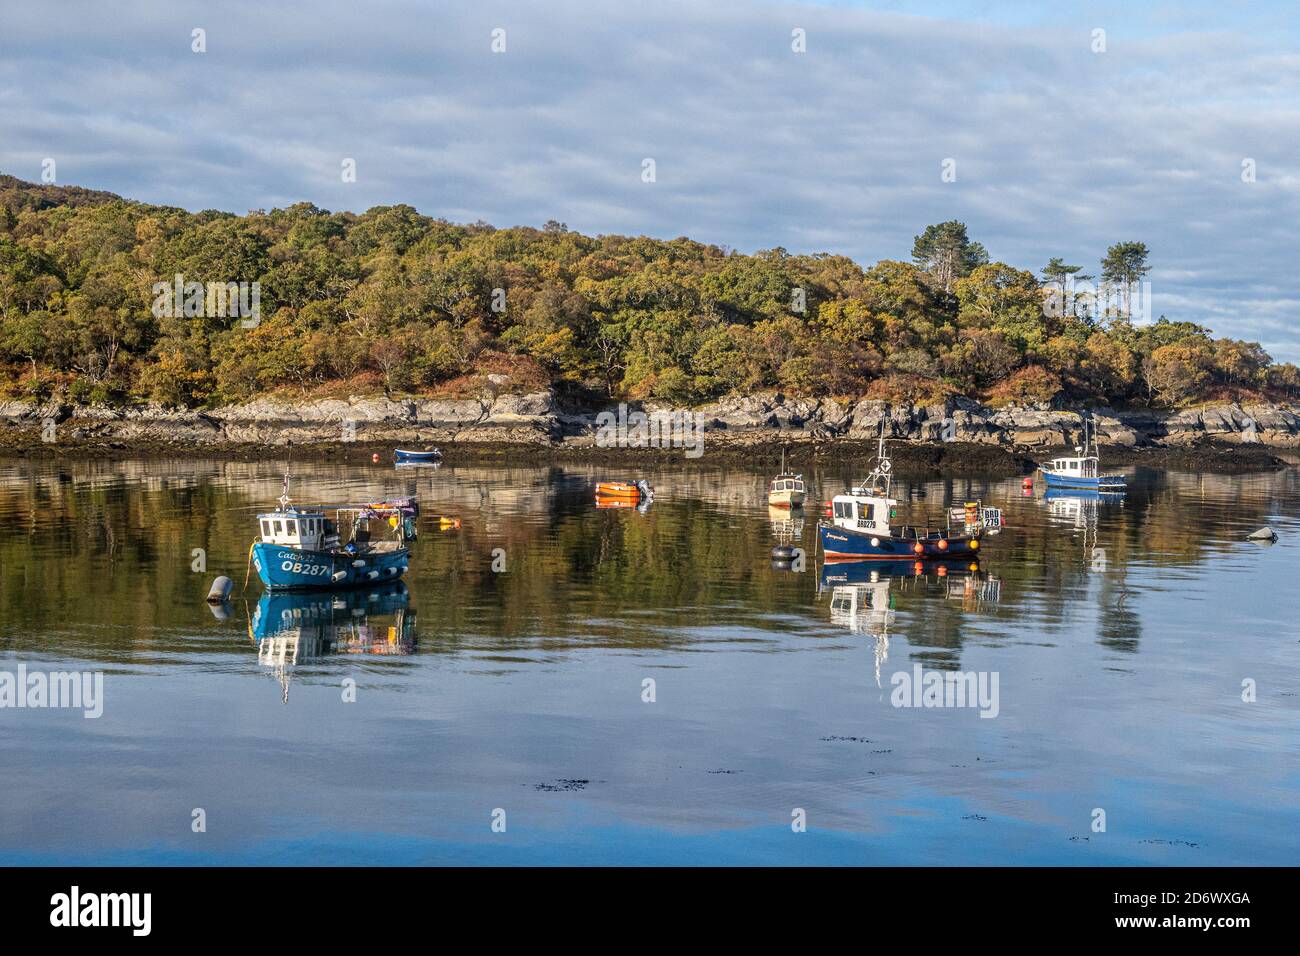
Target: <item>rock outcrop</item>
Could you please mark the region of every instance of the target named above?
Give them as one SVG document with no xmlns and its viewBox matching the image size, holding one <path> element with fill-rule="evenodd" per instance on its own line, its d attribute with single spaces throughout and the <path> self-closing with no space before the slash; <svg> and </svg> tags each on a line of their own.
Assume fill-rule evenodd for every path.
<svg viewBox="0 0 1300 956">
<path fill-rule="evenodd" d="M 149 405 L 120 407 L 0 401 L 0 434 L 54 435 L 56 441 L 145 442 L 184 445 L 243 443 L 270 445 L 351 441 L 372 442 L 481 443 L 588 446 L 602 444 L 601 411 L 619 415 L 620 409 L 563 412 L 550 392 L 450 399 L 359 397 L 298 402 L 268 398 L 204 411 Z M 882 432 L 890 439 L 937 442 L 950 441 L 1036 449 L 1078 444 L 1087 414 L 1103 445 L 1185 447 L 1206 439 L 1300 449 L 1300 409 L 1272 404 L 1223 404 L 1172 411 L 1098 408 L 1086 412 L 1038 407 L 988 407 L 960 396 L 930 407 L 865 399 L 851 403 L 765 393 L 727 398 L 687 412 L 653 404 L 621 406 L 622 418 L 675 414 L 677 422 L 701 430 L 708 444 L 736 446 L 773 442 L 824 442 L 844 438 L 870 441 Z"/>
</svg>

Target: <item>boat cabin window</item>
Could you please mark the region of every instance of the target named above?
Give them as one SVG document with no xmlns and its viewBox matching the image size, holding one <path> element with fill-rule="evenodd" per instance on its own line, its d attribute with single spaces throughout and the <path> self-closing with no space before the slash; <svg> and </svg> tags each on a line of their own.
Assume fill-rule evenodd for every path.
<svg viewBox="0 0 1300 956">
<path fill-rule="evenodd" d="M 874 505 L 870 504 L 859 506 L 859 518 L 869 521 L 874 520 Z"/>
<path fill-rule="evenodd" d="M 269 521 L 263 520 L 261 523 L 262 535 L 268 538 L 271 534 L 271 525 Z"/>
<path fill-rule="evenodd" d="M 287 520 L 286 522 L 287 534 L 293 535 L 297 533 L 296 526 L 296 522 L 293 520 Z"/>
<path fill-rule="evenodd" d="M 852 517 L 852 503 L 836 501 L 833 506 L 834 512 L 834 516 L 838 518 L 848 518 Z"/>
<path fill-rule="evenodd" d="M 278 520 L 274 521 L 274 531 L 277 536 L 283 533 L 283 529 L 282 522 Z"/>
</svg>

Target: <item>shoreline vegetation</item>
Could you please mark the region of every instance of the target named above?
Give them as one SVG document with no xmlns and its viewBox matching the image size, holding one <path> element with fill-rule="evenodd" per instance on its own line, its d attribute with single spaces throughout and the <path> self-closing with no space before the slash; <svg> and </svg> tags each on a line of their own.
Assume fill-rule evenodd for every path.
<svg viewBox="0 0 1300 956">
<path fill-rule="evenodd" d="M 915 237 L 910 261 L 885 260 L 866 268 L 838 254 L 792 255 L 780 248 L 747 255 L 686 239 L 581 235 L 554 221 L 540 229 L 451 224 L 402 205 L 334 214 L 306 203 L 240 216 L 149 205 L 82 188 L 31 184 L 0 174 L 0 452 L 35 456 L 209 453 L 277 458 L 290 442 L 304 454 L 348 458 L 410 443 L 439 444 L 453 457 L 640 462 L 681 456 L 680 447 L 605 447 L 599 421 L 614 410 L 678 415 L 709 462 L 764 456 L 788 446 L 794 459 L 857 457 L 860 443 L 885 431 L 902 458 L 933 468 L 1022 464 L 1078 443 L 1085 414 L 1094 424 L 1108 461 L 1276 462 L 1269 449 L 1300 449 L 1300 368 L 1273 360 L 1259 344 L 1218 337 L 1205 327 L 1150 314 L 1149 251 L 1141 241 L 1116 241 L 1100 259 L 1097 278 L 1055 256 L 1035 273 L 992 259 L 959 221 L 930 225 Z"/>
</svg>

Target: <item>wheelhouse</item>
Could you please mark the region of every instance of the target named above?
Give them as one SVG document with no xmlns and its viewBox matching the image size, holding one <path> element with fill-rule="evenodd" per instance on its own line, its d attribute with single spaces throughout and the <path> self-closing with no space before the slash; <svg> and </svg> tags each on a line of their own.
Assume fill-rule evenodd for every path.
<svg viewBox="0 0 1300 956">
<path fill-rule="evenodd" d="M 319 550 L 338 545 L 338 535 L 335 523 L 320 512 L 313 512 L 290 510 L 259 514 L 258 519 L 261 540 L 269 544 L 311 551 Z"/>
<path fill-rule="evenodd" d="M 771 481 L 769 492 L 790 492 L 805 493 L 806 489 L 802 475 L 789 475 L 788 474 L 778 476 Z"/>
<path fill-rule="evenodd" d="M 848 530 L 886 535 L 890 534 L 890 519 L 896 515 L 897 500 L 889 498 L 853 493 L 835 495 L 832 501 L 832 525 Z"/>
<path fill-rule="evenodd" d="M 1099 477 L 1099 458 L 1095 456 L 1083 456 L 1081 457 L 1065 457 L 1053 459 L 1048 463 L 1048 469 L 1054 474 L 1066 477 L 1091 479 Z"/>
</svg>

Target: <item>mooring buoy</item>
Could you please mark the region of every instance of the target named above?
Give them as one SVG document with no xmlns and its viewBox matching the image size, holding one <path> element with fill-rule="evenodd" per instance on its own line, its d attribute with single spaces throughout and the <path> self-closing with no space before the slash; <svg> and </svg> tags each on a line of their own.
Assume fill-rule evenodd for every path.
<svg viewBox="0 0 1300 956">
<path fill-rule="evenodd" d="M 229 597 L 233 590 L 233 581 L 228 577 L 223 575 L 217 577 L 212 583 L 206 599 L 207 603 L 216 605 L 224 603 Z"/>
</svg>

